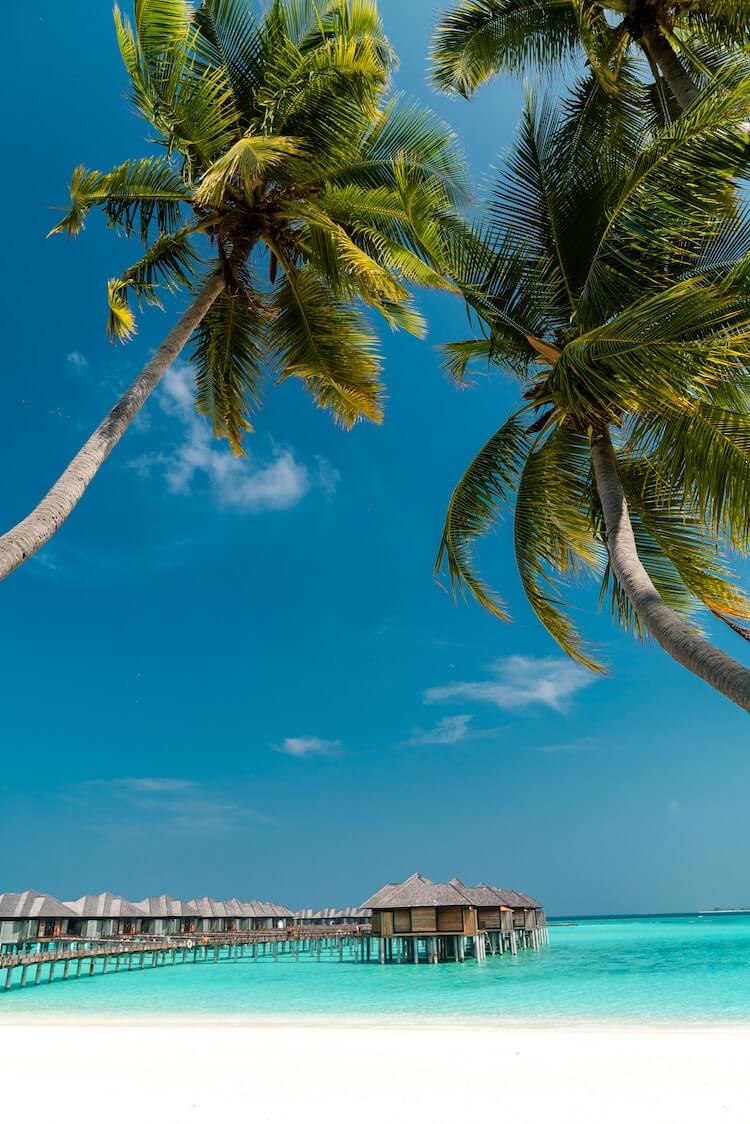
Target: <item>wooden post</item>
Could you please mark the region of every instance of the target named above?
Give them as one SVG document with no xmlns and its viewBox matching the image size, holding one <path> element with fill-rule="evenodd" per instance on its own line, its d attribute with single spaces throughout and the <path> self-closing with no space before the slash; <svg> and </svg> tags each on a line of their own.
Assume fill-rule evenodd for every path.
<svg viewBox="0 0 750 1124">
<path fill-rule="evenodd" d="M 379 963 L 384 965 L 386 957 L 386 940 L 382 937 L 378 939 L 378 955 Z"/>
<path fill-rule="evenodd" d="M 35 979 L 35 985 L 38 985 L 40 982 L 42 970 L 42 963 L 43 962 L 39 961 L 36 966 Z"/>
<path fill-rule="evenodd" d="M 68 976 L 70 964 L 70 959 L 65 959 L 63 967 L 63 980 L 67 980 Z"/>
<path fill-rule="evenodd" d="M 78 956 L 76 964 L 76 978 L 80 977 L 81 970 L 83 959 L 81 956 Z"/>
<path fill-rule="evenodd" d="M 9 990 L 11 986 L 13 967 L 9 966 L 6 971 L 5 984 L 5 990 Z"/>
<path fill-rule="evenodd" d="M 56 963 L 53 959 L 50 963 L 48 978 L 48 982 L 51 983 L 54 979 Z"/>
<path fill-rule="evenodd" d="M 21 976 L 20 981 L 20 987 L 23 988 L 26 986 L 26 980 L 28 969 L 28 964 L 24 964 L 22 968 Z"/>
</svg>

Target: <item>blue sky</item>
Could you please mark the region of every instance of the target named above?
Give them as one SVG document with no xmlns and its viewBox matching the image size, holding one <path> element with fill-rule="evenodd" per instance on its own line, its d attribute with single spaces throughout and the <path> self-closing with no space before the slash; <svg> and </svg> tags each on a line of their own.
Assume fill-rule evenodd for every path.
<svg viewBox="0 0 750 1124">
<path fill-rule="evenodd" d="M 430 577 L 445 503 L 467 459 L 502 421 L 514 399 L 515 387 L 499 372 L 460 393 L 441 374 L 434 346 L 466 334 L 465 315 L 448 299 L 422 301 L 432 326 L 427 343 L 389 334 L 385 342 L 389 399 L 385 425 L 342 433 L 293 384 L 269 388 L 246 461 L 237 462 L 213 440 L 189 407 L 189 367 L 180 364 L 112 457 L 59 537 L 0 589 L 3 769 L 0 775 L 0 889 L 39 888 L 66 898 L 106 888 L 132 897 L 153 894 L 275 897 L 294 906 L 358 902 L 380 885 L 420 869 L 435 878 L 482 879 L 531 891 L 557 913 L 687 909 L 750 900 L 744 833 L 750 765 L 746 718 L 659 653 L 615 632 L 590 591 L 580 596 L 582 626 L 605 646 L 612 674 L 596 681 L 562 658 L 523 601 L 504 528 L 481 549 L 484 571 L 513 607 L 513 625 L 496 623 L 474 605 L 457 605 Z M 95 221 L 78 241 L 45 240 L 75 163 L 102 168 L 148 151 L 144 127 L 129 111 L 107 3 L 79 0 L 75 17 L 55 0 L 40 0 L 5 12 L 6 149 L 14 196 L 6 201 L 0 518 L 8 526 L 35 502 L 164 335 L 170 320 L 156 311 L 142 317 L 135 342 L 113 350 L 103 335 L 105 281 L 138 254 Z M 382 0 L 381 7 L 402 62 L 397 84 L 434 105 L 460 133 L 477 183 L 512 137 L 523 94 L 514 82 L 497 83 L 470 105 L 434 96 L 424 84 L 424 57 L 434 9 L 429 0 Z"/>
</svg>

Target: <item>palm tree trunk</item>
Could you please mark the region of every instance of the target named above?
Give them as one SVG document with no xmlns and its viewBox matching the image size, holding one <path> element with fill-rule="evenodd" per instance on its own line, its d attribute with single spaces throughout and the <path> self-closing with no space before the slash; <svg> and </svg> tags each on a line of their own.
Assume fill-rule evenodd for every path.
<svg viewBox="0 0 750 1124">
<path fill-rule="evenodd" d="M 679 57 L 665 36 L 658 29 L 647 35 L 644 45 L 647 52 L 658 66 L 675 99 L 683 110 L 688 108 L 699 94 L 699 89 L 683 65 Z"/>
<path fill-rule="evenodd" d="M 46 495 L 27 517 L 0 537 L 0 580 L 5 578 L 37 552 L 56 533 L 73 510 L 103 463 L 184 347 L 224 287 L 222 271 L 217 271 L 209 279 L 136 379 L 96 429 Z"/>
<path fill-rule="evenodd" d="M 682 665 L 746 711 L 750 711 L 750 670 L 732 659 L 699 635 L 664 603 L 639 558 L 626 500 L 619 476 L 615 455 L 608 430 L 595 431 L 591 440 L 591 451 L 595 480 L 602 507 L 611 567 L 629 599 L 640 622 L 666 652 Z"/>
</svg>

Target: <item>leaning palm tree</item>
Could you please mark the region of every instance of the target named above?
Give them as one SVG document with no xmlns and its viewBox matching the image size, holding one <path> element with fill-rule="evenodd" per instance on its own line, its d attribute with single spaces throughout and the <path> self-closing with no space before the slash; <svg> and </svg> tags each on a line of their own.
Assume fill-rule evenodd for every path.
<svg viewBox="0 0 750 1124">
<path fill-rule="evenodd" d="M 618 91 L 623 70 L 634 56 L 645 58 L 661 95 L 663 83 L 680 108 L 686 108 L 698 94 L 701 86 L 725 54 L 745 50 L 750 42 L 750 0 L 462 0 L 441 15 L 432 45 L 433 77 L 440 88 L 470 97 L 481 84 L 502 71 L 518 72 L 530 65 L 547 69 L 586 58 L 599 85 L 609 94 Z"/>
<path fill-rule="evenodd" d="M 454 377 L 463 382 L 469 365 L 481 359 L 514 371 L 522 382 L 522 404 L 489 439 L 465 472 L 450 500 L 436 568 L 446 565 L 454 592 L 468 592 L 495 615 L 506 619 L 506 608 L 481 577 L 472 552 L 476 541 L 511 504 L 516 559 L 523 588 L 535 613 L 564 651 L 593 670 L 602 669 L 596 654 L 582 639 L 562 599 L 564 583 L 594 574 L 621 625 L 654 638 L 673 658 L 739 705 L 750 711 L 750 671 L 713 646 L 697 628 L 706 609 L 739 631 L 750 616 L 750 604 L 733 577 L 726 555 L 750 543 L 750 214 L 739 203 L 729 171 L 743 142 L 735 127 L 750 113 L 750 72 L 736 65 L 719 76 L 674 124 L 639 148 L 632 131 L 611 145 L 588 145 L 573 122 L 545 107 L 528 107 L 518 140 L 490 197 L 484 249 L 464 261 L 461 283 L 485 334 L 447 346 L 447 363 Z"/>
<path fill-rule="evenodd" d="M 189 293 L 193 299 L 146 366 L 32 513 L 0 539 L 0 579 L 6 576 L 48 541 L 74 508 L 99 468 L 183 348 L 192 340 L 197 407 L 238 455 L 266 374 L 301 380 L 316 403 L 347 428 L 360 419 L 379 420 L 383 409 L 378 346 L 366 313 L 375 311 L 390 325 L 421 335 L 425 326 L 412 303 L 410 285 L 445 286 L 443 256 L 460 229 L 455 208 L 467 195 L 465 167 L 451 133 L 437 118 L 388 93 L 394 58 L 373 2 L 362 0 L 276 0 L 257 14 L 245 0 L 135 0 L 133 26 L 114 8 L 117 34 L 136 108 L 154 132 L 161 154 L 125 162 L 108 173 L 77 168 L 72 177 L 70 208 L 53 233 L 79 234 L 91 209 L 101 209 L 111 226 L 145 244 L 141 259 L 109 285 L 108 331 L 114 340 L 128 340 L 136 330 L 132 304 L 160 306 L 164 294 Z"/>
</svg>

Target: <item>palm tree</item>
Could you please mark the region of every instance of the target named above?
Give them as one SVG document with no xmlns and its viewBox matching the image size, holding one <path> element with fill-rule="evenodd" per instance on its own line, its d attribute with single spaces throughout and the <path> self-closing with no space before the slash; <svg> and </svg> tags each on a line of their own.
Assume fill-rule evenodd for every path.
<svg viewBox="0 0 750 1124">
<path fill-rule="evenodd" d="M 609 94 L 617 91 L 628 60 L 639 53 L 648 63 L 664 103 L 662 83 L 683 110 L 697 97 L 701 85 L 728 53 L 745 50 L 750 42 L 750 0 L 461 0 L 441 16 L 432 45 L 433 75 L 438 87 L 470 97 L 481 84 L 502 71 L 517 72 L 528 66 L 555 67 L 586 57 L 598 83 Z"/>
<path fill-rule="evenodd" d="M 441 260 L 460 229 L 455 207 L 467 196 L 465 166 L 450 130 L 412 103 L 387 95 L 394 59 L 374 3 L 367 0 L 275 0 L 257 16 L 243 0 L 135 0 L 133 26 L 115 9 L 117 36 L 136 108 L 155 132 L 161 154 L 125 162 L 108 173 L 77 168 L 72 177 L 70 208 L 53 233 L 79 234 L 91 209 L 98 208 L 117 231 L 141 240 L 145 248 L 140 260 L 109 285 L 108 331 L 113 339 L 128 340 L 136 328 L 131 303 L 160 306 L 163 294 L 190 293 L 192 300 L 158 350 L 32 513 L 0 538 L 0 579 L 24 562 L 56 533 L 137 413 L 186 344 L 193 340 L 197 407 L 238 455 L 267 370 L 280 380 L 299 377 L 314 400 L 346 428 L 363 418 L 379 422 L 383 408 L 378 343 L 365 313 L 375 311 L 390 325 L 421 335 L 425 327 L 411 300 L 409 285 L 446 287 Z"/>
<path fill-rule="evenodd" d="M 750 75 L 737 64 L 720 75 L 679 119 L 655 138 L 638 145 L 633 129 L 607 146 L 599 135 L 592 146 L 581 135 L 575 116 L 528 106 L 518 139 L 489 200 L 484 250 L 465 259 L 460 282 L 486 333 L 448 346 L 446 362 L 454 378 L 464 382 L 469 364 L 480 359 L 510 369 L 522 380 L 523 404 L 490 438 L 464 473 L 450 500 L 436 567 L 446 565 L 454 593 L 467 591 L 495 615 L 507 620 L 506 608 L 478 574 L 472 545 L 513 501 L 514 551 L 523 588 L 538 617 L 564 651 L 593 670 L 602 670 L 595 652 L 582 639 L 561 598 L 564 584 L 586 575 L 596 575 L 619 623 L 641 635 L 650 635 L 676 660 L 743 708 L 750 711 L 750 671 L 711 645 L 697 629 L 696 616 L 706 609 L 742 632 L 738 620 L 750 620 L 750 605 L 725 560 L 729 549 L 745 551 L 750 540 L 750 211 L 738 203 L 730 168 L 744 142 L 735 128 L 750 113 Z"/>
</svg>

